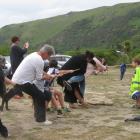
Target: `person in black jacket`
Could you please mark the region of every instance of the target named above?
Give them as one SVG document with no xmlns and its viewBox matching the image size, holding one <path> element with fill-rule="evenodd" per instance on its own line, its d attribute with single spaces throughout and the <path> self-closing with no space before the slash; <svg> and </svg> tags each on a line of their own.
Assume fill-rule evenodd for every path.
<svg viewBox="0 0 140 140">
<path fill-rule="evenodd" d="M 26 53 L 29 46 L 28 42 L 26 43 L 25 44 L 23 48 L 21 48 L 19 47 L 20 39 L 19 38 L 15 36 L 14 38 L 13 36 L 11 40 L 12 42 L 10 54 L 11 67 L 12 71 L 12 76 L 14 74 L 17 68 L 22 61 L 24 57 L 25 52 Z"/>
<path fill-rule="evenodd" d="M 21 48 L 19 47 L 20 39 L 18 37 L 14 36 L 14 38 L 13 36 L 11 40 L 12 42 L 10 54 L 11 67 L 12 75 L 14 74 L 17 68 L 20 64 L 24 58 L 25 53 L 26 53 L 29 46 L 29 43 L 27 42 L 25 43 L 23 48 Z M 19 95 L 14 96 L 18 99 L 23 96 L 22 91 L 21 92 L 18 88 L 17 91 L 18 92 L 20 93 L 16 93 Z"/>
<path fill-rule="evenodd" d="M 63 76 L 58 78 L 57 80 L 59 85 L 66 88 L 64 89 L 65 95 L 65 101 L 69 103 L 72 108 L 74 107 L 74 103 L 77 103 L 77 99 L 78 100 L 80 104 L 84 104 L 84 99 L 83 95 L 80 90 L 79 86 L 79 82 L 77 82 L 71 83 L 72 90 L 68 90 L 67 86 L 65 87 L 65 83 L 67 81 L 71 78 L 77 76 L 81 77 L 82 75 L 83 77 L 86 72 L 87 67 L 87 63 L 92 61 L 94 56 L 95 55 L 91 52 L 87 51 L 86 53 L 82 55 L 74 56 L 62 66 L 61 70 L 67 70 L 71 69 L 76 71 L 75 72 L 68 74 L 67 74 Z"/>
</svg>

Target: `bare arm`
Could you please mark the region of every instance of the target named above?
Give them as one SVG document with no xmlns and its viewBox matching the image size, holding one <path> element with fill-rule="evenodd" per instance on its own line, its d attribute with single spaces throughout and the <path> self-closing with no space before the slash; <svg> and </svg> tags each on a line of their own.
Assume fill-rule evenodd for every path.
<svg viewBox="0 0 140 140">
<path fill-rule="evenodd" d="M 100 67 L 102 70 L 106 70 L 106 66 L 104 66 L 95 56 L 93 59 L 96 63 L 96 65 Z"/>
<path fill-rule="evenodd" d="M 6 77 L 5 78 L 5 82 L 6 84 L 10 84 L 14 86 L 15 84 L 15 83 Z"/>
<path fill-rule="evenodd" d="M 57 76 L 58 77 L 60 77 L 66 74 L 72 73 L 81 69 L 77 69 L 75 70 L 60 70 Z"/>
<path fill-rule="evenodd" d="M 60 70 L 59 73 L 61 75 L 70 74 L 68 73 L 73 73 L 75 71 L 73 70 Z"/>
<path fill-rule="evenodd" d="M 55 78 L 57 76 L 55 75 L 50 75 L 45 72 L 43 72 L 43 76 L 42 79 L 45 80 L 51 80 Z"/>
</svg>

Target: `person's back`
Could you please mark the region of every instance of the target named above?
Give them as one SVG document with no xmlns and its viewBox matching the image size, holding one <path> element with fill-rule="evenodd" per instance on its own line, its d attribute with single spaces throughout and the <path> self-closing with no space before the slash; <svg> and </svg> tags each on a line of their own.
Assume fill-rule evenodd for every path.
<svg viewBox="0 0 140 140">
<path fill-rule="evenodd" d="M 77 55 L 79 56 L 74 56 L 70 59 L 62 66 L 61 70 L 68 70 L 72 69 L 73 70 L 77 70 L 77 71 L 74 72 L 66 75 L 67 76 L 69 77 L 79 75 L 84 75 L 86 71 L 87 65 L 87 61 L 85 55 Z M 76 69 L 80 69 L 78 70 Z M 63 76 L 65 77 L 65 75 Z"/>
<path fill-rule="evenodd" d="M 32 83 L 35 79 L 37 80 L 41 80 L 40 79 L 41 76 L 36 74 L 38 73 L 38 72 L 43 74 L 44 61 L 43 60 L 40 55 L 36 54 L 38 53 L 37 52 L 33 53 L 26 57 L 21 63 L 17 69 L 14 75 L 13 76 L 12 80 L 19 84 L 24 84 L 26 82 Z M 39 79 L 38 78 L 39 76 Z"/>
<path fill-rule="evenodd" d="M 12 45 L 11 48 L 10 54 L 10 58 L 12 66 L 17 67 L 18 67 L 18 65 L 22 62 L 23 58 L 23 53 L 20 52 L 20 47 L 16 45 Z"/>
<path fill-rule="evenodd" d="M 121 73 L 122 71 L 126 71 L 126 64 L 122 64 L 121 63 L 120 68 Z"/>
</svg>

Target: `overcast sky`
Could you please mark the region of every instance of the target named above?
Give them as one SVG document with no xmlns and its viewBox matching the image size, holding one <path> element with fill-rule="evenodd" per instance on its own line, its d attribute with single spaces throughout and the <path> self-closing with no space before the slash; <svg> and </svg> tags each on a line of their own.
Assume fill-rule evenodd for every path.
<svg viewBox="0 0 140 140">
<path fill-rule="evenodd" d="M 108 6 L 113 5 L 118 3 L 135 2 L 140 1 L 140 0 L 1 0 L 0 3 L 0 27 L 10 24 L 14 23 L 18 23 L 22 22 L 29 21 L 37 19 L 50 17 L 58 15 L 67 13 L 71 11 L 80 11 L 94 8 L 104 6 Z"/>
</svg>

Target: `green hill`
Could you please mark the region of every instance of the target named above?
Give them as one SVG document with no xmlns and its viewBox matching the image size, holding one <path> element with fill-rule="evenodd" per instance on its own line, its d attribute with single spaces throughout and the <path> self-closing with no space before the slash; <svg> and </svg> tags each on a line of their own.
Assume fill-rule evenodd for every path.
<svg viewBox="0 0 140 140">
<path fill-rule="evenodd" d="M 110 7 L 103 7 L 81 12 L 71 12 L 65 15 L 29 22 L 18 24 L 9 25 L 4 27 L 0 29 L 0 50 L 6 50 L 2 48 L 8 48 L 10 43 L 10 38 L 14 35 L 20 36 L 22 42 L 29 41 L 31 45 L 31 51 L 37 48 L 44 43 L 48 43 L 54 46 L 59 52 L 63 52 L 77 48 L 95 48 L 100 47 L 106 48 L 111 47 L 126 40 L 132 41 L 134 45 L 138 47 L 140 44 L 140 2 L 138 3 L 120 4 Z"/>
</svg>

